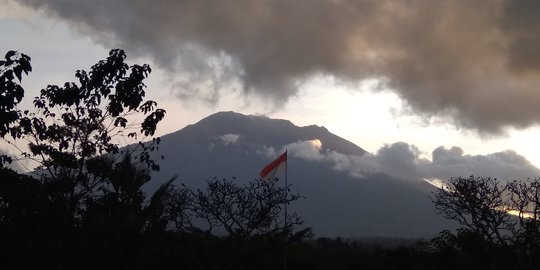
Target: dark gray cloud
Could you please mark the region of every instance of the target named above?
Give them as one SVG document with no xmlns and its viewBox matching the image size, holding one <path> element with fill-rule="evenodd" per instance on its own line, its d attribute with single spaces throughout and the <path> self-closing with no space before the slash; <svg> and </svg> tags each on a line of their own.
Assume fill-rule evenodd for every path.
<svg viewBox="0 0 540 270">
<path fill-rule="evenodd" d="M 297 85 L 308 77 L 319 74 L 331 75 L 346 81 L 354 81 L 374 77 L 381 78 L 404 99 L 414 112 L 424 116 L 440 116 L 451 119 L 457 125 L 492 134 L 503 132 L 506 127 L 524 128 L 540 123 L 540 75 L 540 54 L 537 49 L 540 44 L 540 4 L 534 0 L 518 1 L 503 0 L 483 1 L 456 0 L 452 1 L 412 0 L 408 1 L 372 0 L 285 0 L 263 1 L 239 0 L 222 1 L 216 0 L 90 0 L 82 1 L 60 0 L 16 0 L 68 21 L 80 32 L 91 36 L 97 41 L 107 46 L 120 46 L 140 55 L 150 55 L 159 64 L 177 75 L 177 85 L 196 91 L 205 88 L 209 91 L 208 101 L 218 100 L 220 88 L 225 84 L 238 82 L 244 91 L 282 101 L 297 93 Z M 196 93 L 181 91 L 183 97 Z"/>
<path fill-rule="evenodd" d="M 534 74 L 540 72 L 540 52 L 538 48 L 540 41 L 540 16 L 537 15 L 540 10 L 540 2 L 533 0 L 524 0 L 520 1 L 506 1 L 503 11 L 502 22 L 502 28 L 510 38 L 508 47 L 509 57 L 507 63 L 515 73 L 530 73 Z"/>
<path fill-rule="evenodd" d="M 428 180 L 435 183 L 443 182 L 453 177 L 468 177 L 472 175 L 479 177 L 488 177 L 497 178 L 504 181 L 533 179 L 540 176 L 540 170 L 531 164 L 527 159 L 513 151 L 508 150 L 485 155 L 466 155 L 461 148 L 457 147 L 446 148 L 441 146 L 432 151 L 431 161 L 422 157 L 420 152 L 415 146 L 402 142 L 382 146 L 375 154 L 367 153 L 361 156 L 344 154 L 334 151 L 323 151 L 319 140 L 295 142 L 282 148 L 288 148 L 292 156 L 311 161 L 331 162 L 335 170 L 348 172 L 353 176 L 361 178 L 378 173 L 382 173 L 397 179 L 412 181 L 421 180 Z M 275 156 L 275 151 L 271 151 L 272 156 Z"/>
<path fill-rule="evenodd" d="M 465 177 L 471 175 L 486 177 L 494 177 L 503 180 L 524 180 L 530 178 L 540 177 L 540 170 L 531 164 L 527 159 L 513 151 L 509 150 L 485 155 L 464 155 L 462 149 L 458 147 L 447 149 L 443 147 L 439 147 L 432 152 L 432 163 L 427 164 L 422 168 L 426 178 L 431 178 L 446 179 L 459 176 Z"/>
<path fill-rule="evenodd" d="M 335 163 L 334 169 L 348 172 L 352 175 L 360 178 L 379 173 L 383 173 L 396 179 L 409 180 L 421 180 L 425 178 L 430 178 L 425 172 L 425 167 L 431 164 L 428 160 L 420 158 L 420 152 L 415 146 L 402 142 L 398 142 L 393 144 L 385 145 L 374 154 L 368 153 L 361 156 L 347 155 L 334 151 L 320 154 L 326 156 L 325 160 Z"/>
</svg>

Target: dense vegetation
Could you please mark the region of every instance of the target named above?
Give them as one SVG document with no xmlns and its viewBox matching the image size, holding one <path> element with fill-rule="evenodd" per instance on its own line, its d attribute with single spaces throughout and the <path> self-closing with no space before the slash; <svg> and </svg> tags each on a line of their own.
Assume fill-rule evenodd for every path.
<svg viewBox="0 0 540 270">
<path fill-rule="evenodd" d="M 159 164 L 152 159 L 151 152 L 159 147 L 160 138 L 153 138 L 157 125 L 166 114 L 153 100 L 145 101 L 145 79 L 151 71 L 148 65 L 128 65 L 123 50 L 112 50 L 107 58 L 94 65 L 89 72 L 82 70 L 76 72 L 77 83 L 68 82 L 61 86 L 49 85 L 33 100 L 34 110 L 22 110 L 17 107 L 25 95 L 20 81 L 31 71 L 30 57 L 11 50 L 0 63 L 0 138 L 18 152 L 15 156 L 0 155 L 0 261 L 3 269 L 276 269 L 287 267 L 291 269 L 536 269 L 539 264 L 540 240 L 540 185 L 539 181 L 501 183 L 489 178 L 455 178 L 433 195 L 434 206 L 444 217 L 458 221 L 464 226 L 456 232 L 444 231 L 436 238 L 400 246 L 389 247 L 355 240 L 314 238 L 298 213 L 290 213 L 284 218 L 282 207 L 301 199 L 300 194 L 292 194 L 277 182 L 256 180 L 240 185 L 234 180 L 209 180 L 205 189 L 192 190 L 170 178 L 149 198 L 141 189 L 150 180 L 151 171 L 159 170 Z M 37 167 L 31 174 L 21 174 L 3 166 L 21 160 L 29 161 Z M 511 210 L 519 215 L 513 217 L 507 213 Z"/>
</svg>

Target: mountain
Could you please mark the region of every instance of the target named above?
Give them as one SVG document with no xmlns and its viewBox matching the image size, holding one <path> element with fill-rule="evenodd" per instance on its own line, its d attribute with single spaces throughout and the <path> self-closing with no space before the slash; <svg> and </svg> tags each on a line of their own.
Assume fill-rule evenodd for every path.
<svg viewBox="0 0 540 270">
<path fill-rule="evenodd" d="M 164 155 L 164 160 L 160 161 L 161 172 L 156 173 L 145 189 L 150 192 L 166 180 L 175 174 L 179 176 L 179 181 L 192 188 L 203 187 L 206 181 L 215 177 L 228 179 L 235 177 L 237 181 L 248 181 L 257 178 L 259 171 L 276 157 L 287 147 L 289 153 L 288 166 L 288 181 L 293 192 L 297 191 L 306 198 L 291 206 L 306 220 L 306 225 L 313 226 L 316 236 L 371 237 L 375 236 L 390 237 L 430 237 L 452 225 L 435 213 L 430 197 L 434 187 L 426 182 L 396 179 L 381 173 L 359 176 L 338 168 L 336 163 L 325 157 L 335 154 L 357 157 L 364 155 L 366 151 L 354 144 L 331 133 L 323 127 L 313 126 L 298 127 L 286 120 L 271 119 L 263 116 L 249 116 L 231 112 L 218 112 L 178 131 L 161 137 L 161 143 L 156 156 Z"/>
</svg>

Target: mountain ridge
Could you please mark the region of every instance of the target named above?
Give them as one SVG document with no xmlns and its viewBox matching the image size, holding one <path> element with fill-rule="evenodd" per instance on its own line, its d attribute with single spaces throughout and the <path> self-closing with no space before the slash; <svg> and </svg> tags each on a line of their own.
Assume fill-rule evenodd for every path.
<svg viewBox="0 0 540 270">
<path fill-rule="evenodd" d="M 194 124 L 189 125 L 182 129 L 162 136 L 162 139 L 166 139 L 180 132 L 191 132 L 194 130 L 205 136 L 213 135 L 214 136 L 229 134 L 241 133 L 245 136 L 261 137 L 269 133 L 278 138 L 268 141 L 269 145 L 275 147 L 286 144 L 291 142 L 291 139 L 281 135 L 280 133 L 292 134 L 294 142 L 298 141 L 318 139 L 323 143 L 323 150 L 334 150 L 346 154 L 362 155 L 367 152 L 365 150 L 351 142 L 329 132 L 326 128 L 314 125 L 298 127 L 290 121 L 282 119 L 272 119 L 265 116 L 251 115 L 245 115 L 231 111 L 222 111 L 206 117 Z M 237 124 L 231 125 L 232 120 Z M 329 141 L 338 141 L 330 144 Z M 206 130 L 201 132 L 201 127 Z"/>
</svg>

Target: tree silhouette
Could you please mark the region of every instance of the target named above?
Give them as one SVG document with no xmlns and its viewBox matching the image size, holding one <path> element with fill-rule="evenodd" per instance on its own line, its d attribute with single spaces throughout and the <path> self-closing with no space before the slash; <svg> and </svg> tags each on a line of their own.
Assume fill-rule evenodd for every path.
<svg viewBox="0 0 540 270">
<path fill-rule="evenodd" d="M 477 233 L 487 240 L 494 243 L 501 244 L 505 244 L 508 240 L 503 233 L 512 231 L 514 224 L 513 220 L 507 212 L 508 208 L 504 195 L 507 190 L 506 186 L 500 184 L 497 179 L 489 178 L 475 178 L 472 176 L 468 178 L 463 178 L 459 177 L 450 179 L 447 186 L 438 190 L 433 201 L 436 210 L 446 218 L 458 221 L 462 225 L 468 229 Z"/>
<path fill-rule="evenodd" d="M 208 181 L 206 190 L 198 190 L 193 193 L 193 208 L 197 217 L 205 220 L 208 231 L 212 231 L 217 227 L 225 229 L 229 235 L 243 238 L 255 235 L 276 236 L 284 236 L 302 238 L 311 236 L 311 228 L 306 228 L 293 233 L 294 228 L 305 223 L 296 213 L 288 213 L 285 220 L 282 207 L 301 198 L 299 194 L 292 194 L 285 192 L 289 187 L 277 187 L 277 181 L 271 181 L 255 180 L 243 185 L 238 185 L 232 180 L 221 180 L 213 179 Z"/>
<path fill-rule="evenodd" d="M 99 167 L 99 171 L 104 180 L 94 194 L 85 201 L 85 207 L 83 214 L 82 226 L 92 227 L 102 230 L 107 228 L 113 231 L 125 231 L 140 232 L 158 226 L 162 215 L 160 205 L 163 200 L 164 193 L 175 178 L 173 178 L 161 186 L 159 190 L 154 193 L 149 202 L 145 202 L 145 195 L 142 190 L 142 186 L 151 179 L 148 169 L 138 168 L 129 155 L 125 155 L 121 162 L 115 163 L 110 159 L 103 158 L 106 162 Z M 163 231 L 166 227 L 161 226 Z"/>
<path fill-rule="evenodd" d="M 193 223 L 194 216 L 196 211 L 193 191 L 189 189 L 182 183 L 181 186 L 172 186 L 166 194 L 165 194 L 163 206 L 163 213 L 167 221 L 175 231 L 183 233 L 201 231 Z"/>
<path fill-rule="evenodd" d="M 22 82 L 22 73 L 23 71 L 26 75 L 33 70 L 30 64 L 31 59 L 29 56 L 15 51 L 8 51 L 5 56 L 5 60 L 0 60 L 0 137 L 3 137 L 10 133 L 12 136 L 16 137 L 16 133 L 12 133 L 12 128 L 20 117 L 20 112 L 16 106 L 20 103 L 24 96 L 24 90 L 20 83 Z M 5 155 L 0 155 L 0 168 L 6 163 L 12 163 L 12 157 Z"/>
<path fill-rule="evenodd" d="M 126 55 L 123 50 L 116 49 L 110 51 L 109 56 L 91 67 L 90 71 L 78 70 L 75 74 L 78 83 L 66 82 L 63 86 L 49 85 L 41 91 L 39 96 L 33 99 L 34 111 L 18 109 L 16 105 L 21 100 L 24 93 L 20 84 L 16 83 L 13 74 L 21 82 L 21 72 L 31 71 L 30 58 L 23 54 L 8 52 L 2 73 L 3 85 L 1 90 L 3 99 L 2 106 L 7 112 L 8 117 L 2 117 L 0 137 L 19 151 L 19 158 L 29 159 L 39 164 L 36 171 L 44 182 L 49 183 L 57 192 L 54 196 L 57 201 L 65 203 L 67 214 L 75 217 L 81 206 L 104 181 L 103 174 L 93 168 L 105 155 L 110 154 L 113 160 L 123 155 L 114 155 L 120 152 L 127 153 L 152 170 L 159 170 L 159 166 L 151 159 L 149 154 L 159 143 L 159 138 L 154 138 L 153 143 L 142 143 L 150 136 L 154 135 L 157 125 L 164 117 L 165 111 L 156 107 L 156 102 L 150 100 L 144 101 L 146 87 L 144 80 L 152 70 L 148 65 L 128 65 L 125 61 Z M 120 142 L 139 142 L 133 147 L 120 148 Z M 9 158 L 4 157 L 3 161 L 10 162 Z"/>
<path fill-rule="evenodd" d="M 524 182 L 515 180 L 507 184 L 508 189 L 510 193 L 509 205 L 510 209 L 516 211 L 519 221 L 519 226 L 515 233 L 523 240 L 540 244 L 540 181 L 536 179 L 532 181 Z"/>
<path fill-rule="evenodd" d="M 540 215 L 540 183 L 538 179 L 525 181 L 515 180 L 504 184 L 493 178 L 476 178 L 472 176 L 468 178 L 451 178 L 447 185 L 436 192 L 433 200 L 436 210 L 446 218 L 458 221 L 464 227 L 459 229 L 456 235 L 448 231 L 443 231 L 440 236 L 432 240 L 439 253 L 456 256 L 465 261 L 471 268 L 486 267 L 492 269 L 536 269 L 540 262 L 539 258 L 540 250 L 540 224 L 538 219 Z"/>
<path fill-rule="evenodd" d="M 141 188 L 150 178 L 149 172 L 159 170 L 159 166 L 151 159 L 150 154 L 159 144 L 159 137 L 145 142 L 154 135 L 157 125 L 164 117 L 165 111 L 156 107 L 156 101 L 145 101 L 145 80 L 151 71 L 148 65 L 127 65 L 125 51 L 117 49 L 110 51 L 109 56 L 91 67 L 90 71 L 78 70 L 75 74 L 77 82 L 66 82 L 63 86 L 47 85 L 33 101 L 34 110 L 21 110 L 19 105 L 25 94 L 21 85 L 22 73 L 31 72 L 30 57 L 14 51 L 7 52 L 4 61 L 0 61 L 0 139 L 11 146 L 19 154 L 13 157 L 5 155 L 0 156 L 1 165 L 22 159 L 30 160 L 38 166 L 27 176 L 2 168 L 0 172 L 0 240 L 3 244 L 0 253 L 4 263 L 8 266 L 33 269 L 39 265 L 60 268 L 81 268 L 80 260 L 96 266 L 89 258 L 95 257 L 107 267 L 124 263 L 126 254 L 123 250 L 132 250 L 143 232 L 162 228 L 163 219 L 160 211 L 163 199 L 163 192 L 154 194 L 147 202 Z M 161 188 L 166 191 L 172 179 Z"/>
</svg>

